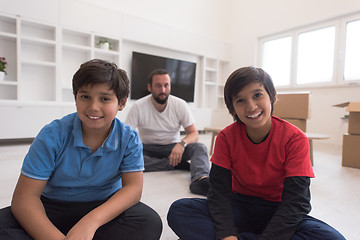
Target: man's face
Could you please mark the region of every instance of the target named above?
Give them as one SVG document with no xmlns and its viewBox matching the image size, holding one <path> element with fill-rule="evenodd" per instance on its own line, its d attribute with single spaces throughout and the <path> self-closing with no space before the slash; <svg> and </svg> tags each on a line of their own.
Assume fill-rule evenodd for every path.
<svg viewBox="0 0 360 240">
<path fill-rule="evenodd" d="M 152 96 L 157 103 L 161 104 L 165 104 L 170 94 L 171 89 L 170 76 L 167 74 L 162 74 L 160 75 L 154 75 L 152 79 L 152 85 L 148 84 L 148 91 L 151 92 Z"/>
</svg>

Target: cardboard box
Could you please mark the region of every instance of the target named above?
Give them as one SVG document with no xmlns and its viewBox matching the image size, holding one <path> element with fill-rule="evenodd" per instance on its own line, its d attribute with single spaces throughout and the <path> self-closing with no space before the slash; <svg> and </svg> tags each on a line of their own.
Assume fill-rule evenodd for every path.
<svg viewBox="0 0 360 240">
<path fill-rule="evenodd" d="M 299 128 L 304 132 L 306 132 L 307 120 L 305 119 L 295 119 L 285 118 L 281 118 L 284 120 L 291 123 Z"/>
<path fill-rule="evenodd" d="M 342 160 L 342 165 L 347 167 L 360 168 L 360 135 L 343 134 L 343 139 Z"/>
<path fill-rule="evenodd" d="M 278 93 L 277 96 L 277 101 L 274 105 L 274 108 L 273 115 L 281 118 L 300 119 L 306 119 L 310 118 L 310 108 L 309 104 L 310 100 L 310 93 L 308 92 L 296 92 L 292 93 Z"/>
<path fill-rule="evenodd" d="M 344 103 L 339 104 L 335 105 L 332 106 L 336 107 L 346 107 L 346 111 L 349 112 L 349 116 L 348 131 L 349 134 L 360 134 L 360 102 L 346 102 Z"/>
</svg>

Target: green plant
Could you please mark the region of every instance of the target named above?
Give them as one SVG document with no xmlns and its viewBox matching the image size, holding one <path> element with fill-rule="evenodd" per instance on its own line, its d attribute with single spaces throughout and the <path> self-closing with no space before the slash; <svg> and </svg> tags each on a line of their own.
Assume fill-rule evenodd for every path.
<svg viewBox="0 0 360 240">
<path fill-rule="evenodd" d="M 97 45 L 101 46 L 99 45 L 107 43 L 109 44 L 109 49 L 112 49 L 112 46 L 110 42 L 106 40 L 100 40 Z"/>
<path fill-rule="evenodd" d="M 5 70 L 7 63 L 5 57 L 0 57 L 0 71 L 5 72 L 5 74 L 7 74 Z"/>
</svg>

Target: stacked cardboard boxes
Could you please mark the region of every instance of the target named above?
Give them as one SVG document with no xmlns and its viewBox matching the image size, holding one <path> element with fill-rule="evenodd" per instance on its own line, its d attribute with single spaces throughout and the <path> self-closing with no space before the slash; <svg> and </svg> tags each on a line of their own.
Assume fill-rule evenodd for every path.
<svg viewBox="0 0 360 240">
<path fill-rule="evenodd" d="M 310 92 L 294 92 L 290 93 L 277 93 L 277 100 L 275 104 L 274 103 L 274 108 L 273 115 L 281 118 L 293 124 L 298 127 L 304 132 L 306 132 L 307 121 L 310 117 L 310 105 L 309 107 L 310 99 Z"/>
<path fill-rule="evenodd" d="M 348 118 L 349 122 L 348 123 L 348 132 L 343 135 L 342 163 L 343 166 L 349 167 L 360 168 L 360 102 L 348 102 L 339 104 L 333 106 L 338 107 L 346 107 L 346 111 L 349 112 Z"/>
</svg>

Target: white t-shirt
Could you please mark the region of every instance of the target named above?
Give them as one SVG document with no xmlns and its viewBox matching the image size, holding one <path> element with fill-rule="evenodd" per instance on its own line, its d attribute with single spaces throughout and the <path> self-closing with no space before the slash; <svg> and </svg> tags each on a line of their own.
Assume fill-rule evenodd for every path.
<svg viewBox="0 0 360 240">
<path fill-rule="evenodd" d="M 180 98 L 170 95 L 165 110 L 161 113 L 156 110 L 151 100 L 151 94 L 150 94 L 136 101 L 129 111 L 125 123 L 138 130 L 141 140 L 145 144 L 158 144 L 162 145 L 174 143 L 180 141 L 180 127 L 186 128 L 195 123 L 194 119 L 186 102 Z"/>
</svg>

